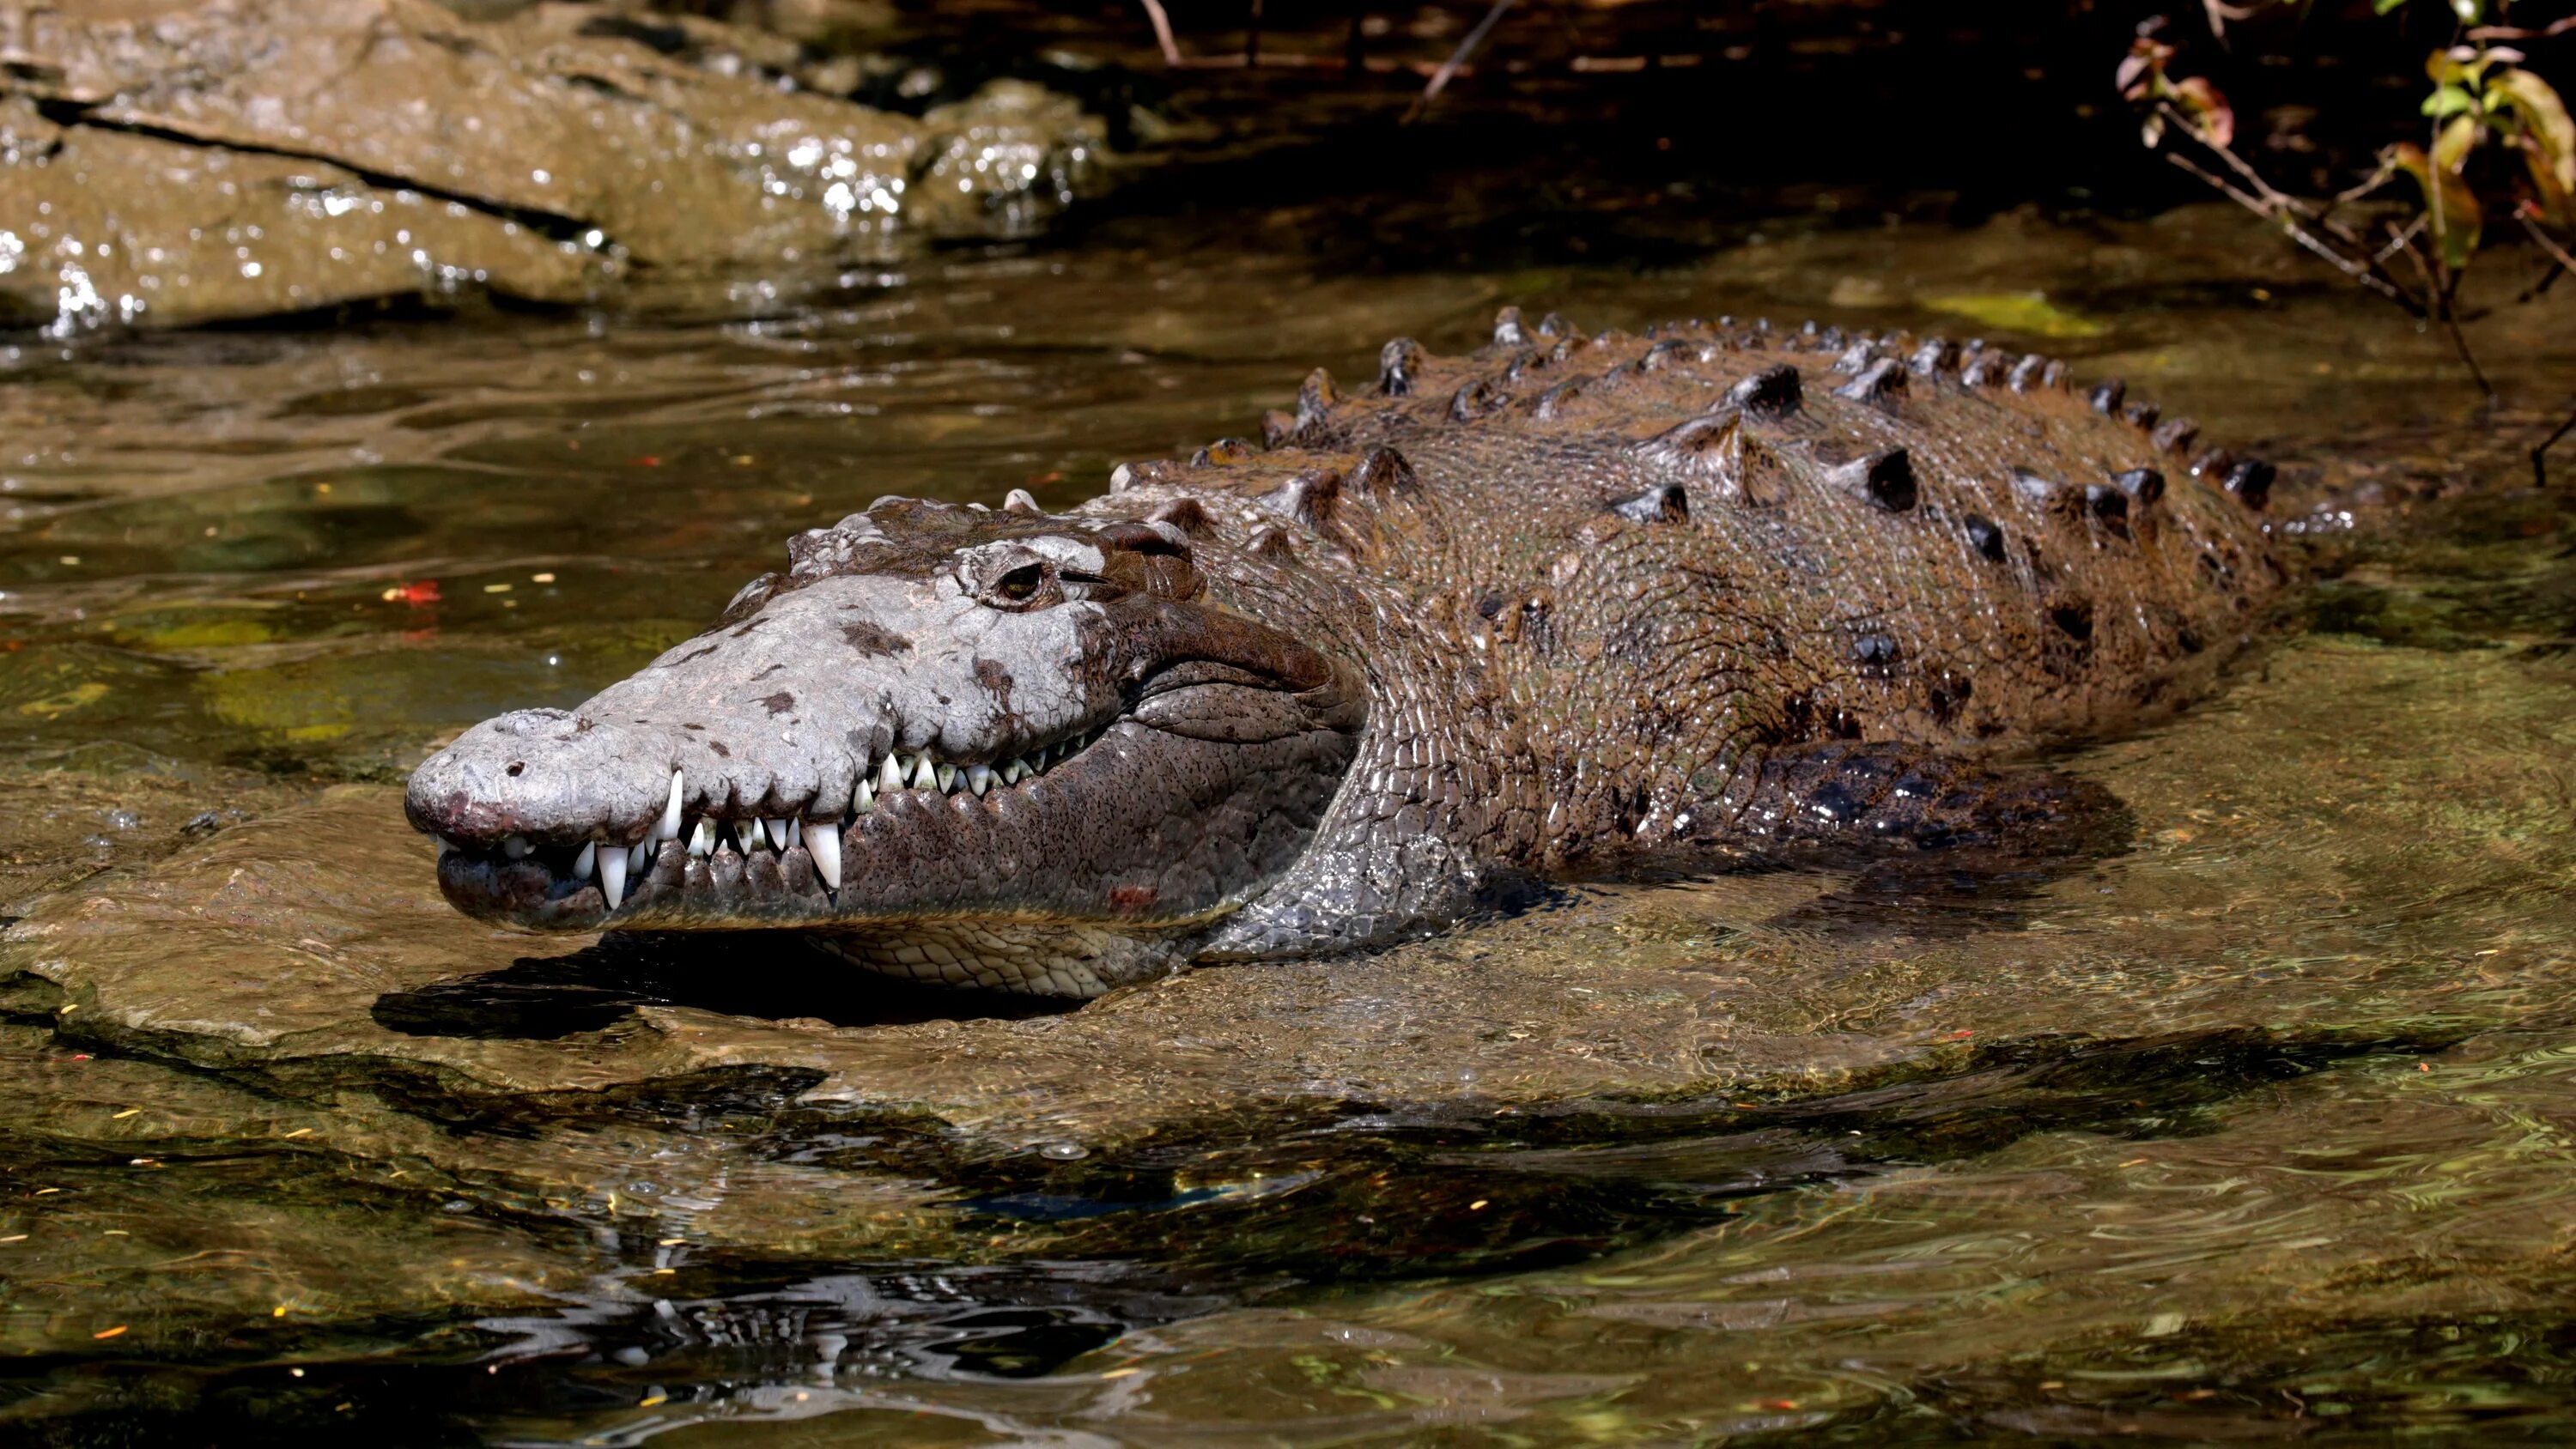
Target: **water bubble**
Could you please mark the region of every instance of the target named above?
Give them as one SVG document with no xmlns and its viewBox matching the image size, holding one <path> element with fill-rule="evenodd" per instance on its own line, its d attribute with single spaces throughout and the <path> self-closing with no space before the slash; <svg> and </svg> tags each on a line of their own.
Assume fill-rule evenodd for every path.
<svg viewBox="0 0 2576 1449">
<path fill-rule="evenodd" d="M 1037 1148 L 1039 1155 L 1052 1160 L 1063 1161 L 1079 1160 L 1088 1156 L 1088 1149 L 1079 1143 L 1066 1141 L 1044 1143 Z"/>
</svg>

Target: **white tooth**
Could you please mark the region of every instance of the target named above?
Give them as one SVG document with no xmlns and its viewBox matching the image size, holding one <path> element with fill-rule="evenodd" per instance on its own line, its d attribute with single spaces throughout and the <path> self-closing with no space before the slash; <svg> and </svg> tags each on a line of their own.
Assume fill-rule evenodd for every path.
<svg viewBox="0 0 2576 1449">
<path fill-rule="evenodd" d="M 736 822 L 732 832 L 741 853 L 747 857 L 760 849 L 763 843 L 761 826 L 757 819 Z"/>
<path fill-rule="evenodd" d="M 906 783 L 906 768 L 905 757 L 890 752 L 881 766 L 876 787 L 879 792 L 889 793 L 904 788 Z"/>
<path fill-rule="evenodd" d="M 954 794 L 958 787 L 960 772 L 956 765 L 943 763 L 936 767 L 935 777 L 937 788 L 944 793 Z"/>
<path fill-rule="evenodd" d="M 964 772 L 966 783 L 976 796 L 981 797 L 991 788 L 995 779 L 994 772 L 987 766 L 977 764 L 968 766 Z"/>
<path fill-rule="evenodd" d="M 667 839 L 675 839 L 680 836 L 682 827 L 682 808 L 684 783 L 682 770 L 675 768 L 671 780 L 666 806 L 651 838 L 652 843 Z"/>
<path fill-rule="evenodd" d="M 630 874 L 639 876 L 645 872 L 653 858 L 657 842 L 649 840 L 636 844 L 627 854 L 627 869 Z"/>
<path fill-rule="evenodd" d="M 786 844 L 782 849 L 791 849 L 804 842 L 804 830 L 801 818 L 791 818 L 788 824 L 788 838 Z"/>
<path fill-rule="evenodd" d="M 439 859 L 443 859 L 446 854 L 461 848 L 456 842 L 443 835 L 436 835 L 435 839 L 437 844 L 437 855 Z"/>
<path fill-rule="evenodd" d="M 612 911 L 618 908 L 624 899 L 630 864 L 629 852 L 625 849 L 613 848 L 602 853 L 598 861 L 600 882 L 607 907 Z"/>
<path fill-rule="evenodd" d="M 523 835 L 513 834 L 504 838 L 501 844 L 502 852 L 509 858 L 514 860 L 526 857 L 533 848 Z"/>
<path fill-rule="evenodd" d="M 577 856 L 572 866 L 571 875 L 575 880 L 587 880 L 592 874 L 597 851 L 595 842 L 586 842 Z"/>
<path fill-rule="evenodd" d="M 803 832 L 803 841 L 811 855 L 817 872 L 828 887 L 837 890 L 841 882 L 840 828 L 836 823 L 811 822 Z"/>
<path fill-rule="evenodd" d="M 915 757 L 909 784 L 916 789 L 939 789 L 937 770 L 928 753 L 924 753 Z"/>
<path fill-rule="evenodd" d="M 876 789 L 868 779 L 862 778 L 855 787 L 852 795 L 851 808 L 854 816 L 864 816 L 872 813 L 875 808 Z"/>
<path fill-rule="evenodd" d="M 774 848 L 782 852 L 788 847 L 788 821 L 784 819 L 770 819 L 763 822 Z"/>
<path fill-rule="evenodd" d="M 688 843 L 688 853 L 694 856 L 707 857 L 714 853 L 716 842 L 715 824 L 712 817 L 703 817 L 697 821 Z"/>
<path fill-rule="evenodd" d="M 1014 786 L 1029 774 L 1030 770 L 1025 757 L 1016 757 L 1004 765 L 1001 774 L 1002 783 L 1006 786 Z"/>
</svg>

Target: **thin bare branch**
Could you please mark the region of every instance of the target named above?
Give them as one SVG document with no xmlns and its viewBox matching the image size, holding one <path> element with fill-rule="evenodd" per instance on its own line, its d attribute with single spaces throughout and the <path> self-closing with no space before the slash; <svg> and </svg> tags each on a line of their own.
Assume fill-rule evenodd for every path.
<svg viewBox="0 0 2576 1449">
<path fill-rule="evenodd" d="M 2164 152 L 2168 162 L 2189 173 L 2253 213 L 2278 225 L 2292 240 L 2345 274 L 2348 278 L 2420 317 L 2429 309 L 2365 263 L 2351 257 L 2309 229 L 2297 215 L 2280 210 L 2176 152 Z"/>
<path fill-rule="evenodd" d="M 2487 26 L 2471 28 L 2465 32 L 2467 40 L 2479 42 L 2501 40 L 2532 40 L 2550 38 L 2576 30 L 2576 16 L 2568 16 L 2538 29 L 2506 26 Z"/>
<path fill-rule="evenodd" d="M 2390 241 L 2371 256 L 2373 266 L 2380 266 L 2403 249 L 2409 246 L 2428 224 L 2428 217 L 2419 213 L 2401 230 L 2392 228 Z"/>
<path fill-rule="evenodd" d="M 2561 268 L 2576 273 L 2576 259 L 2545 230 L 2527 215 L 2523 215 L 2518 218 L 2531 239 Z"/>
<path fill-rule="evenodd" d="M 2576 411 L 2572 413 L 2544 440 L 2531 451 L 2531 458 L 2537 486 L 2545 489 L 2548 485 L 2545 456 L 2550 449 L 2576 429 Z"/>
<path fill-rule="evenodd" d="M 1140 0 L 1152 26 L 1167 66 L 1176 68 L 1184 65 L 1184 59 L 1176 41 L 1169 17 L 1161 0 Z"/>
<path fill-rule="evenodd" d="M 1470 56 L 1479 48 L 1515 0 L 1497 0 L 1430 79 L 1424 91 L 1402 118 L 1404 124 L 1410 124 L 1420 118 Z"/>
</svg>

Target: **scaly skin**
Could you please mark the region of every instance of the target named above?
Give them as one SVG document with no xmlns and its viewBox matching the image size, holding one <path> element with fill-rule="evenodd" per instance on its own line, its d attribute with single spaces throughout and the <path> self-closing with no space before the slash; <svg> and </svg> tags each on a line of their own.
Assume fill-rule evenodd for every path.
<svg viewBox="0 0 2576 1449">
<path fill-rule="evenodd" d="M 861 965 L 935 979 L 1080 997 L 1181 964 L 1365 946 L 1454 921 L 1502 884 L 1821 834 L 1938 834 L 2009 806 L 1975 784 L 1979 767 L 2135 724 L 2200 692 L 2284 578 L 2259 517 L 2270 469 L 2209 450 L 2110 383 L 2076 398 L 2059 365 L 1939 342 L 1693 324 L 1587 339 L 1505 312 L 1489 348 L 1452 360 L 1390 342 L 1375 389 L 1345 400 L 1319 372 L 1258 446 L 1225 440 L 1189 460 L 1122 467 L 1108 495 L 1053 517 L 1016 493 L 998 513 L 895 500 L 795 542 L 796 569 L 750 585 L 718 628 L 572 713 L 525 712 L 481 725 L 414 776 L 411 817 L 455 846 L 440 867 L 450 898 L 477 915 L 550 928 L 801 926 Z M 852 781 L 893 753 L 1001 766 L 1035 744 L 1101 738 L 1019 785 L 901 791 L 853 814 Z M 804 846 L 687 853 L 698 819 L 791 818 L 844 829 L 837 891 Z M 583 842 L 643 844 L 638 884 L 617 910 L 566 868 Z M 679 840 L 657 832 L 673 767 L 687 780 Z"/>
</svg>

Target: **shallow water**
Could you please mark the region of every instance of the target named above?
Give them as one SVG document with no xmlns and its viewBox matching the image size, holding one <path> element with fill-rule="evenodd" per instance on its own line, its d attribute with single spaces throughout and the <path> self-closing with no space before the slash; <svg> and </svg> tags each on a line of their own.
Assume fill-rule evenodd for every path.
<svg viewBox="0 0 2576 1449">
<path fill-rule="evenodd" d="M 0 399 L 0 914 L 22 917 L 0 951 L 0 1425 L 43 1442 L 1215 1444 L 1604 1444 L 2081 1437 L 2560 1440 L 2576 1428 L 2572 795 L 2576 795 L 2576 589 L 2566 509 L 2519 486 L 2537 413 L 2482 414 L 2444 344 L 2325 286 L 2265 236 L 2210 210 L 2080 226 L 2009 215 L 1972 229 L 1781 222 L 1675 267 L 1321 274 L 1254 209 L 1101 225 L 1074 246 L 937 253 L 766 321 L 704 320 L 645 296 L 619 313 L 185 335 L 14 356 Z M 427 853 L 400 832 L 389 785 L 443 733 L 509 705 L 574 702 L 696 628 L 793 533 L 889 494 L 1086 497 L 1114 464 L 1245 432 L 1314 364 L 1365 377 L 1386 334 L 1466 343 L 1500 303 L 1559 308 L 1590 327 L 1722 313 L 1939 328 L 2063 352 L 2288 463 L 2289 478 L 2412 498 L 2371 540 L 2322 543 L 2328 571 L 2213 704 L 2065 761 L 2126 802 L 2128 846 L 2013 882 L 1790 872 L 1570 892 L 1530 914 L 1373 959 L 1202 972 L 1057 1017 L 855 986 L 782 944 L 579 949 L 476 929 L 436 904 Z M 2557 294 L 2479 324 L 2489 368 L 2535 409 L 2576 378 L 2567 300 Z"/>
</svg>

